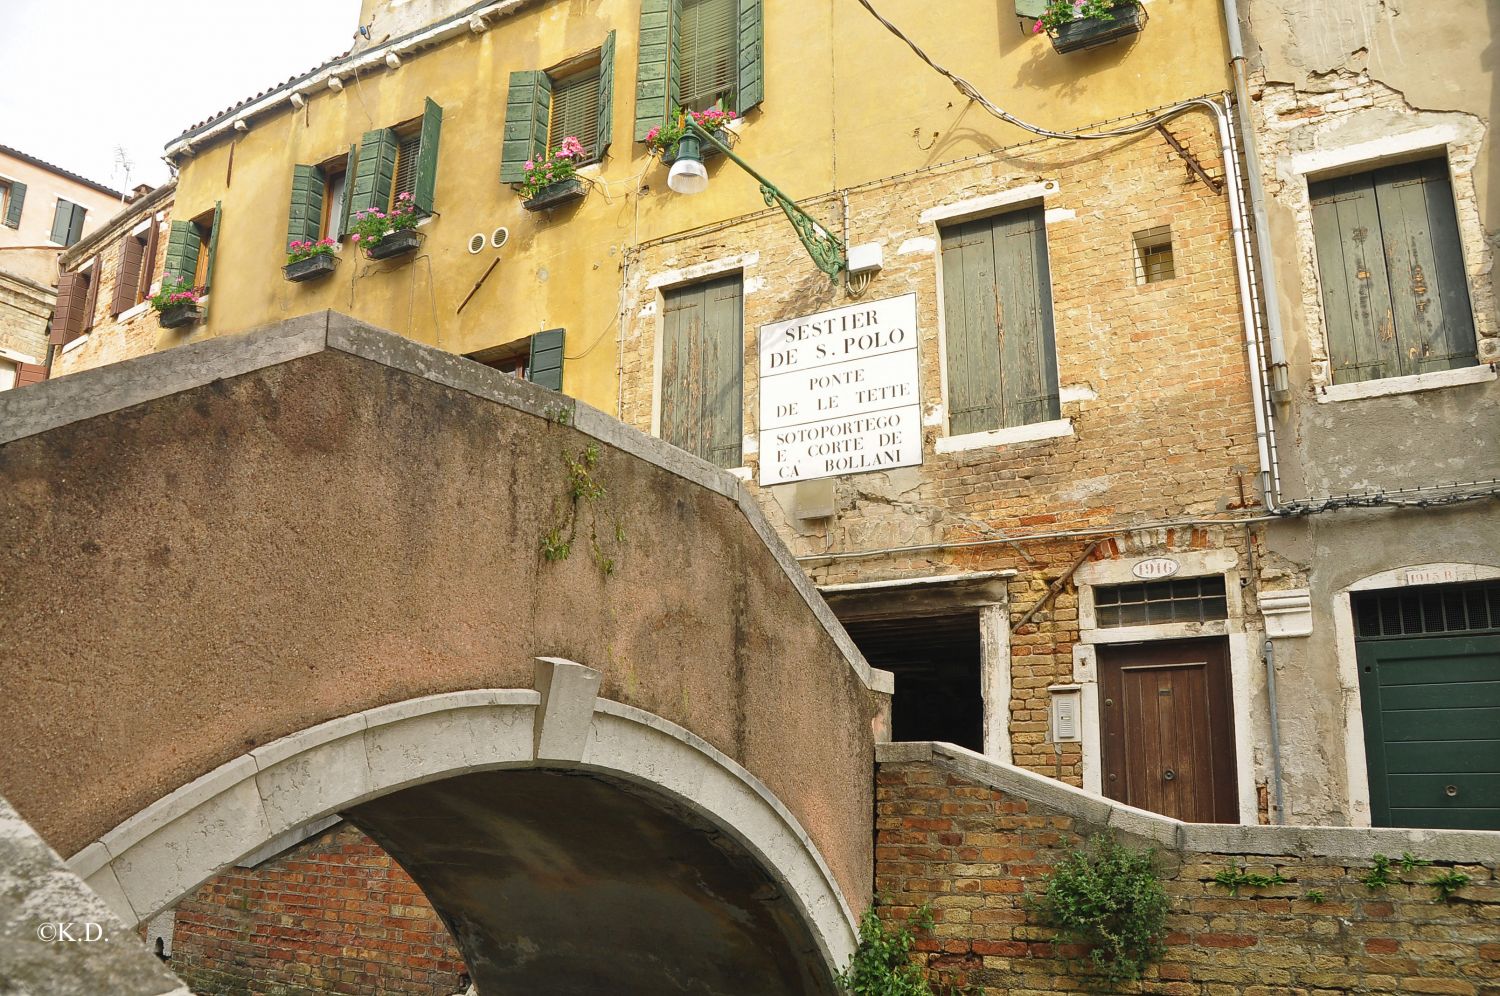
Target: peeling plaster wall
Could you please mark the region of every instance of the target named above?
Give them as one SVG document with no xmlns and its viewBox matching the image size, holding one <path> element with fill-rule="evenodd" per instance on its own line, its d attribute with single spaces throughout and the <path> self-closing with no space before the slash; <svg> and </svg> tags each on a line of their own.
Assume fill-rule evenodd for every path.
<svg viewBox="0 0 1500 996">
<path fill-rule="evenodd" d="M 1247 28 L 1251 105 L 1277 282 L 1276 306 L 1285 330 L 1290 392 L 1277 418 L 1284 497 L 1294 499 L 1500 478 L 1500 380 L 1352 400 L 1333 400 L 1307 177 L 1351 172 L 1431 152 L 1448 158 L 1481 364 L 1500 359 L 1494 255 L 1500 246 L 1500 179 L 1490 122 L 1500 101 L 1496 70 L 1500 57 L 1500 4 L 1475 0 L 1241 0 Z M 1313 614 L 1312 636 L 1277 640 L 1276 651 L 1289 822 L 1369 822 L 1360 782 L 1365 768 L 1358 695 L 1349 680 L 1352 632 L 1341 635 L 1336 606 L 1351 585 L 1388 571 L 1399 586 L 1408 567 L 1430 564 L 1500 565 L 1500 512 L 1493 498 L 1440 509 L 1341 511 L 1270 525 L 1258 580 L 1264 589 L 1308 588 Z M 1468 372 L 1487 379 L 1483 365 Z"/>
</svg>

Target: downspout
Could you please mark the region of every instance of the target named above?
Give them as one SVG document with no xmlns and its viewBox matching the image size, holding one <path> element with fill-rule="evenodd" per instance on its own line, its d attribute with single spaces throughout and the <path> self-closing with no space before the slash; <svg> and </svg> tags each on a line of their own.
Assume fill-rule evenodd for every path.
<svg viewBox="0 0 1500 996">
<path fill-rule="evenodd" d="M 1262 289 L 1268 339 L 1270 384 L 1273 400 L 1284 400 L 1290 391 L 1284 336 L 1279 309 L 1277 281 L 1265 207 L 1266 199 L 1251 112 L 1245 53 L 1240 24 L 1237 0 L 1223 0 L 1223 4 L 1239 127 L 1248 167 L 1248 183 L 1257 254 L 1261 265 L 1258 270 Z"/>
</svg>

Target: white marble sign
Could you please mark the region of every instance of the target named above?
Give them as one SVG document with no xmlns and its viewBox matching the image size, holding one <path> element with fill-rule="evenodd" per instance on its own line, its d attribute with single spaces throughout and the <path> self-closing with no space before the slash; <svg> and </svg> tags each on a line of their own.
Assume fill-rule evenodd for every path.
<svg viewBox="0 0 1500 996">
<path fill-rule="evenodd" d="M 826 312 L 762 326 L 759 338 L 760 374 L 760 484 L 770 485 L 921 464 L 921 430 L 915 294 L 856 304 Z"/>
</svg>

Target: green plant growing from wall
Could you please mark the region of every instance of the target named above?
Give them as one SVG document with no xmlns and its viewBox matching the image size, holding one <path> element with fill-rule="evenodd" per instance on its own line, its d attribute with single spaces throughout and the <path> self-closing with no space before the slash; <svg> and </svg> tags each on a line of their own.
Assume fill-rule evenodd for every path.
<svg viewBox="0 0 1500 996">
<path fill-rule="evenodd" d="M 1326 894 L 1320 890 L 1314 889 L 1308 891 L 1305 897 L 1306 901 L 1318 905 L 1322 905 L 1326 900 Z"/>
<path fill-rule="evenodd" d="M 1075 961 L 1094 981 L 1112 987 L 1139 979 L 1148 965 L 1163 955 L 1165 924 L 1169 904 L 1152 851 L 1137 852 L 1124 847 L 1108 833 L 1093 836 L 1086 847 L 1075 849 L 1045 878 L 1043 891 L 1029 902 L 1043 924 L 1056 928 L 1062 941 L 1087 946 L 1086 955 Z"/>
<path fill-rule="evenodd" d="M 1383 890 L 1389 886 L 1394 880 L 1391 874 L 1392 862 L 1386 855 L 1376 853 L 1372 858 L 1372 866 L 1369 872 L 1359 880 L 1366 886 L 1373 891 Z"/>
<path fill-rule="evenodd" d="M 1215 882 L 1230 892 L 1232 896 L 1237 896 L 1241 888 L 1260 889 L 1285 884 L 1290 881 L 1277 871 L 1270 876 L 1248 872 L 1246 867 L 1235 868 L 1231 867 L 1214 875 Z"/>
<path fill-rule="evenodd" d="M 912 913 L 904 925 L 889 925 L 878 916 L 874 907 L 868 908 L 860 919 L 858 944 L 849 964 L 837 977 L 837 984 L 851 996 L 933 996 L 933 991 L 921 966 L 912 957 L 917 933 L 929 931 L 935 926 L 930 907 L 925 904 Z"/>
<path fill-rule="evenodd" d="M 1428 880 L 1427 884 L 1435 889 L 1440 900 L 1446 902 L 1450 901 L 1455 893 L 1471 884 L 1471 879 L 1469 875 L 1455 869 L 1450 870 L 1439 874 Z"/>
<path fill-rule="evenodd" d="M 565 560 L 571 555 L 578 532 L 582 509 L 594 507 L 607 496 L 608 490 L 597 474 L 601 450 L 597 443 L 591 442 L 575 453 L 564 451 L 563 459 L 567 472 L 565 502 L 558 521 L 548 528 L 541 537 L 541 553 L 545 560 L 555 562 Z M 617 550 L 624 540 L 624 532 L 619 520 L 614 518 L 610 532 L 601 540 L 598 528 L 598 515 L 589 515 L 589 547 L 592 560 L 603 576 L 609 576 L 615 572 Z M 564 409 L 557 419 L 560 424 L 567 425 Z"/>
</svg>

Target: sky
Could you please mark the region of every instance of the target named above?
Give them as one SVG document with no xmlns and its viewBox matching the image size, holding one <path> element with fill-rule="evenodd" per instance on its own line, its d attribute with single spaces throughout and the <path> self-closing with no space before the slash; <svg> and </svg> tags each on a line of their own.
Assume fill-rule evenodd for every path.
<svg viewBox="0 0 1500 996">
<path fill-rule="evenodd" d="M 0 143 L 117 189 L 126 189 L 126 176 L 118 161 L 118 146 L 132 163 L 128 184 L 160 184 L 171 177 L 160 156 L 166 143 L 199 122 L 252 95 L 302 73 L 348 49 L 359 18 L 359 0 L 254 0 L 246 4 L 223 0 L 0 0 L 5 16 L 0 43 Z"/>
</svg>

